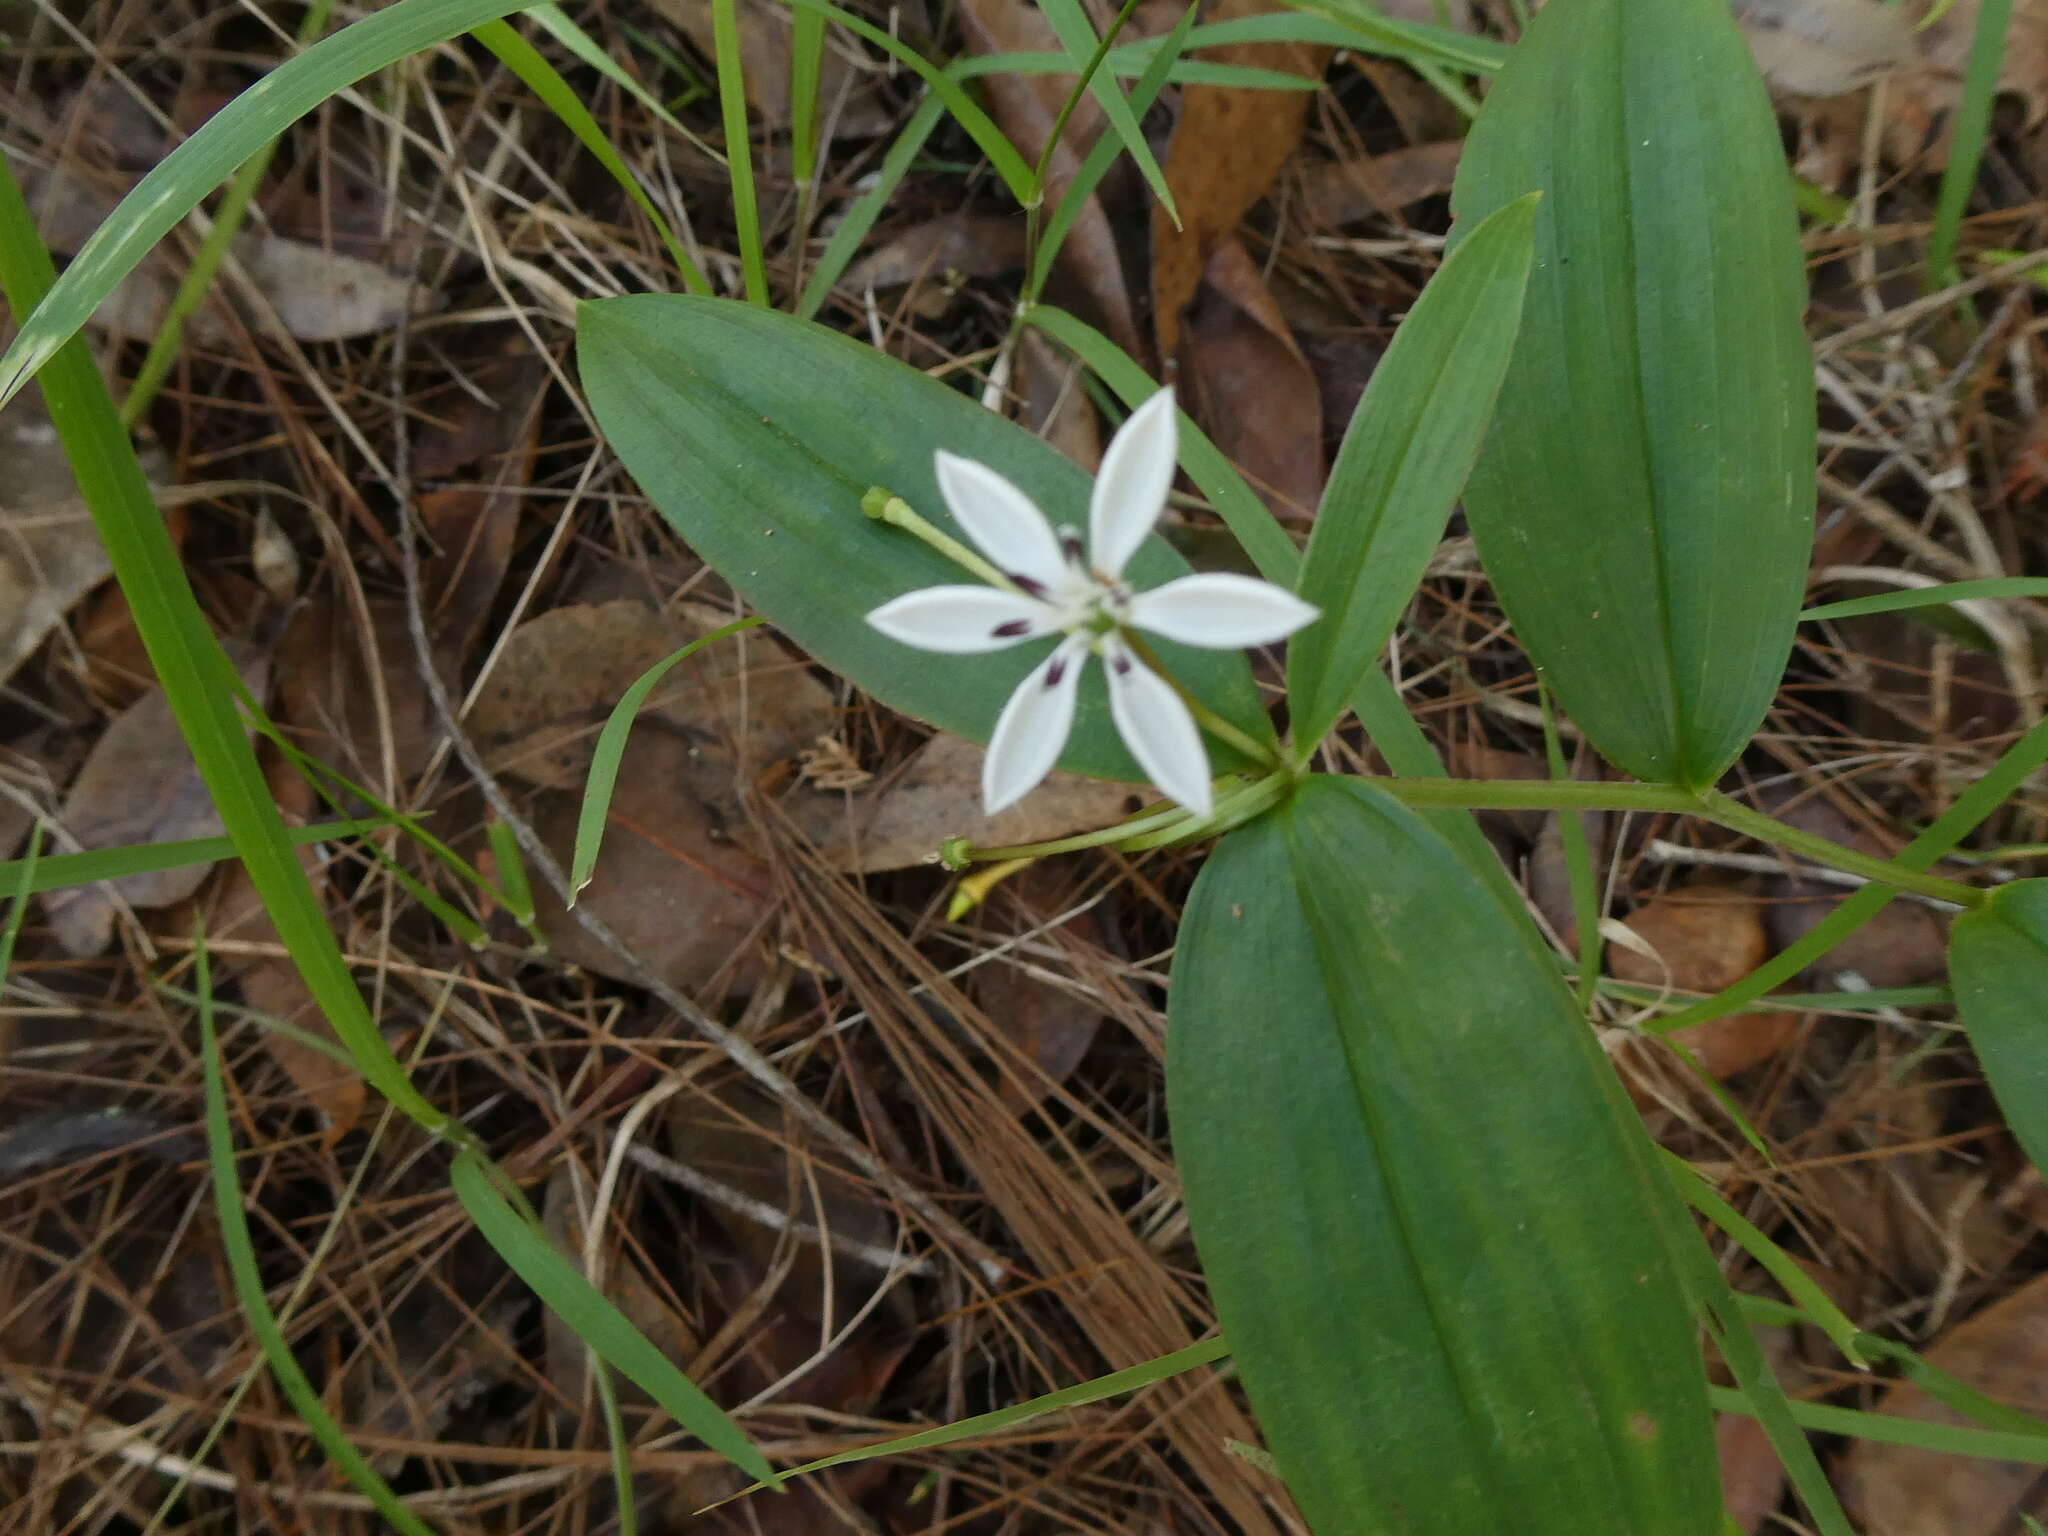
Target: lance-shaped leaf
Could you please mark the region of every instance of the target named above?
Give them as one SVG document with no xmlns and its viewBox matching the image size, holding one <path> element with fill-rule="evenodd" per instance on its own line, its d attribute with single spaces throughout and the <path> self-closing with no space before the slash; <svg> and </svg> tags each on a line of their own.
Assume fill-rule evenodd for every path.
<svg viewBox="0 0 2048 1536">
<path fill-rule="evenodd" d="M 2012 1130 L 2037 1168 L 2048 1171 L 2048 990 L 2048 879 L 2018 881 L 1998 889 L 1987 903 L 1955 919 L 1950 942 L 1950 977 L 1960 1014 L 1983 1072 Z"/>
<path fill-rule="evenodd" d="M 1169 1104 L 1190 1221 L 1222 1323 L 1281 1473 L 1318 1536 L 1485 1532 L 1577 1536 L 1596 1531 L 1708 1536 L 1720 1529 L 1717 1478 L 1701 1356 L 1657 1203 L 1673 1198 L 1650 1165 L 1646 1140 L 1556 969 L 1527 927 L 1410 811 L 1353 779 L 1313 778 L 1287 806 L 1224 839 L 1198 878 L 1179 935 L 1170 991 Z"/>
<path fill-rule="evenodd" d="M 1418 584 L 1479 450 L 1513 347 L 1531 260 L 1531 229 L 1537 198 L 1519 199 L 1488 218 L 1445 263 L 1400 326 L 1354 414 L 1318 511 L 1297 588 L 1323 611 L 1323 619 L 1292 641 L 1289 654 L 1290 707 L 1299 744 L 1310 749 L 1340 718 Z"/>
<path fill-rule="evenodd" d="M 887 487 L 946 533 L 965 537 L 946 512 L 933 472 L 936 449 L 986 463 L 1026 492 L 1055 524 L 1087 525 L 1089 477 L 1042 441 L 925 374 L 821 326 L 725 300 L 641 294 L 586 303 L 579 310 L 577 359 L 591 406 L 610 444 L 643 490 L 688 543 L 753 606 L 819 660 L 895 709 L 984 743 L 1014 685 L 1052 648 L 1050 640 L 988 655 L 932 657 L 887 638 L 866 623 L 866 613 L 914 588 L 974 580 L 915 537 L 862 515 L 862 497 L 873 486 Z M 1244 656 L 1154 641 L 1176 677 L 1221 714 L 1264 741 L 1273 739 Z M 1112 726 L 1100 668 L 1088 667 L 1063 767 L 1108 778 L 1143 781 Z M 1141 590 L 1187 572 L 1187 564 L 1155 536 L 1132 559 L 1127 572 Z M 1211 754 L 1220 769 L 1241 765 L 1219 746 Z"/>
<path fill-rule="evenodd" d="M 1768 98 L 1725 0 L 1553 0 L 1514 48 L 1469 139 L 1452 200 L 1461 228 L 1533 190 L 1546 194 L 1536 217 L 1536 257 L 1515 355 L 1464 504 L 1485 566 L 1524 646 L 1578 724 L 1611 760 L 1641 778 L 1709 785 L 1762 722 L 1789 652 L 1811 538 L 1815 433 L 1811 361 L 1801 324 L 1805 292 L 1789 174 Z"/>
</svg>

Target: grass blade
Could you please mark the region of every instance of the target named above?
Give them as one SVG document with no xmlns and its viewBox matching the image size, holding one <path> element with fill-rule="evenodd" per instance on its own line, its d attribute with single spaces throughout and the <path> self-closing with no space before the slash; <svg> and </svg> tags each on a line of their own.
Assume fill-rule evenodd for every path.
<svg viewBox="0 0 2048 1536">
<path fill-rule="evenodd" d="M 748 302 L 765 307 L 770 304 L 758 200 L 753 171 L 743 69 L 738 32 L 736 0 L 711 0 L 714 40 L 714 57 L 736 231 L 741 252 L 744 290 Z"/>
<path fill-rule="evenodd" d="M 516 1210 L 499 1187 L 504 1178 L 472 1149 L 461 1151 L 450 1169 L 456 1194 L 481 1233 L 518 1276 L 607 1363 L 648 1392 L 677 1423 L 762 1483 L 780 1488 L 780 1480 L 765 1459 L 733 1422 L 564 1258 L 528 1218 Z"/>
<path fill-rule="evenodd" d="M 608 140 L 597 122 L 562 75 L 523 37 L 505 21 L 491 21 L 475 29 L 475 36 L 562 121 L 613 177 L 617 184 L 651 221 L 677 267 L 687 290 L 709 294 L 711 286 L 672 228 Z"/>
<path fill-rule="evenodd" d="M 26 879 L 25 895 L 235 858 L 236 848 L 232 838 L 224 836 L 137 845 L 0 862 L 0 883 Z M 388 822 L 375 819 L 332 821 L 287 831 L 294 847 L 355 836 Z"/>
<path fill-rule="evenodd" d="M 299 118 L 342 89 L 391 64 L 519 9 L 519 0 L 397 0 L 282 63 L 230 101 L 140 180 L 84 245 L 44 299 L 34 306 L 12 298 L 15 313 L 27 317 L 0 362 L 0 407 L 72 337 L 114 289 L 170 230 L 236 169 Z"/>
<path fill-rule="evenodd" d="M 1942 178 L 1929 245 L 1925 284 L 1930 293 L 1951 286 L 1961 278 L 1955 259 L 1961 226 L 1986 145 L 2001 72 L 2012 10 L 2012 0 L 1981 0 L 1963 91 L 1953 122 L 1951 155 Z"/>
<path fill-rule="evenodd" d="M 193 952 L 205 1083 L 206 1140 L 218 1222 L 236 1297 L 263 1354 L 291 1405 L 332 1461 L 401 1536 L 434 1536 L 434 1530 L 403 1505 L 388 1484 L 351 1444 L 300 1367 L 270 1305 L 250 1235 L 237 1168 L 212 1003 L 209 953 L 201 934 Z"/>
<path fill-rule="evenodd" d="M 1075 87 L 1076 99 L 1081 91 L 1091 92 L 1102 107 L 1113 142 L 1120 142 L 1177 228 L 1180 221 L 1168 183 L 1139 125 L 1142 110 L 1125 98 L 1112 73 L 1101 68 L 1105 54 L 1132 11 L 1136 0 L 1129 0 L 1117 15 L 1109 32 L 1099 39 L 1078 0 L 1041 0 L 1041 9 L 1073 61 L 1083 66 Z M 1049 164 L 1069 112 L 1064 108 L 1046 148 L 1045 164 Z"/>
<path fill-rule="evenodd" d="M 817 12 L 799 9 L 792 18 L 791 49 L 791 154 L 793 179 L 801 186 L 809 185 L 816 173 L 819 145 L 818 101 L 821 85 L 825 35 L 825 18 Z"/>
<path fill-rule="evenodd" d="M 573 850 L 568 901 L 571 905 L 593 876 L 621 763 L 635 717 L 659 682 L 677 665 L 711 644 L 762 624 L 762 617 L 752 616 L 717 629 L 684 646 L 646 670 L 626 691 L 608 718 L 597 739 L 579 814 Z"/>
<path fill-rule="evenodd" d="M 83 340 L 66 331 L 50 349 L 42 383 L 46 404 L 161 686 L 224 825 L 298 970 L 367 1081 L 408 1116 L 436 1134 L 468 1134 L 416 1091 L 374 1022 L 295 853 L 295 844 L 270 793 L 236 704 L 240 681 L 199 608 L 129 440 Z M 51 290 L 52 266 L 10 169 L 0 159 L 0 285 L 16 313 L 27 313 Z M 281 68 L 280 74 L 328 45 L 324 42 Z"/>
<path fill-rule="evenodd" d="M 861 247 L 946 112 L 945 100 L 935 92 L 925 95 L 886 152 L 871 187 L 847 208 L 809 277 L 793 312 L 800 319 L 814 319 L 830 296 L 833 287 L 858 255 Z"/>
<path fill-rule="evenodd" d="M 18 934 L 26 916 L 29 898 L 36 890 L 36 879 L 45 825 L 39 818 L 30 828 L 27 856 L 11 865 L 0 865 L 0 880 L 6 880 L 11 868 L 13 888 L 6 918 L 0 925 L 0 991 L 4 991 L 4 980 L 10 969 Z"/>
<path fill-rule="evenodd" d="M 1968 580 L 1892 591 L 1820 605 L 1801 611 L 1800 621 L 1830 620 L 1986 599 L 2048 597 L 2048 577 L 2000 577 Z"/>
</svg>

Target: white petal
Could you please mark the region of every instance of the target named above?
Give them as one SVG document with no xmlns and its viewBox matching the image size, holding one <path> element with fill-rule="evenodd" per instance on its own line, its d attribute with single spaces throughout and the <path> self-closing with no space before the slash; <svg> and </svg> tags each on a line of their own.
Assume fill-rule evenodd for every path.
<svg viewBox="0 0 2048 1536">
<path fill-rule="evenodd" d="M 984 809 L 991 817 L 1019 800 L 1037 786 L 1053 768 L 1071 732 L 1080 674 L 1087 656 L 1087 641 L 1076 637 L 1063 643 L 1017 687 L 997 721 L 983 766 Z"/>
<path fill-rule="evenodd" d="M 914 590 L 870 612 L 865 618 L 871 626 L 893 639 L 924 650 L 952 654 L 974 654 L 999 650 L 1056 629 L 1054 610 L 1035 599 L 979 585 L 946 585 Z"/>
<path fill-rule="evenodd" d="M 1264 580 L 1231 573 L 1207 573 L 1182 577 L 1132 599 L 1128 607 L 1128 623 L 1184 644 L 1212 649 L 1234 649 L 1271 643 L 1291 634 L 1319 617 L 1319 610 L 1287 590 Z"/>
<path fill-rule="evenodd" d="M 1162 389 L 1131 415 L 1114 437 L 1104 455 L 1091 497 L 1089 559 L 1094 568 L 1113 578 L 1121 575 L 1126 564 L 1153 528 L 1163 510 L 1175 471 L 1177 452 L 1177 410 L 1171 389 Z"/>
<path fill-rule="evenodd" d="M 1199 815 L 1207 815 L 1213 807 L 1210 766 L 1197 726 L 1186 705 L 1166 681 L 1136 660 L 1122 645 L 1113 640 L 1105 643 L 1104 656 L 1113 719 L 1127 747 L 1153 783 L 1171 799 Z"/>
<path fill-rule="evenodd" d="M 981 551 L 1001 572 L 1051 588 L 1065 576 L 1068 567 L 1058 536 L 1033 501 L 1011 482 L 985 464 L 940 450 L 934 455 L 937 481 L 949 511 Z"/>
</svg>

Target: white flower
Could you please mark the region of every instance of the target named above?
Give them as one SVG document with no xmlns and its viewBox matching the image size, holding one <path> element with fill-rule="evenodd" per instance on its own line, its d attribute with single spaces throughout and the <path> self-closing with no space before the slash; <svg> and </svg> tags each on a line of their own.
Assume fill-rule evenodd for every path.
<svg viewBox="0 0 2048 1536">
<path fill-rule="evenodd" d="M 1162 390 L 1131 415 L 1105 453 L 1091 499 L 1087 545 L 1075 529 L 1056 530 L 1024 492 L 986 465 L 941 451 L 935 456 L 938 485 L 952 515 L 1008 585 L 945 585 L 909 592 L 866 615 L 869 623 L 891 638 L 925 650 L 954 654 L 985 653 L 1057 633 L 1066 637 L 1016 688 L 996 723 L 982 773 L 985 809 L 991 816 L 1022 798 L 1051 771 L 1071 731 L 1080 673 L 1090 653 L 1103 659 L 1114 722 L 1134 758 L 1160 791 L 1199 816 L 1212 810 L 1211 770 L 1194 717 L 1173 687 L 1135 655 L 1124 631 L 1140 628 L 1192 647 L 1234 649 L 1277 641 L 1317 618 L 1318 610 L 1275 584 L 1237 574 L 1200 574 L 1181 577 L 1147 593 L 1133 592 L 1122 572 L 1163 511 L 1177 461 L 1177 416 L 1171 390 Z"/>
</svg>

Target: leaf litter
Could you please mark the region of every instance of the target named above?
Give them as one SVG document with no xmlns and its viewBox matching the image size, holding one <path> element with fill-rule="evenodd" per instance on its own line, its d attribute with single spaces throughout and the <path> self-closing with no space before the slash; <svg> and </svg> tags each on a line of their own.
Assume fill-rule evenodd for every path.
<svg viewBox="0 0 2048 1536">
<path fill-rule="evenodd" d="M 937 842 L 1055 839 L 1129 813 L 1131 788 L 1062 778 L 991 825 L 976 815 L 977 749 L 880 712 L 770 634 L 755 631 L 680 666 L 637 721 L 595 882 L 572 910 L 537 880 L 537 939 L 453 863 L 389 834 L 303 853 L 381 1028 L 435 1101 L 460 1106 L 617 1303 L 725 1404 L 782 1457 L 801 1459 L 1033 1395 L 1192 1342 L 1210 1330 L 1161 1116 L 1164 963 L 1194 855 L 1072 856 L 1017 873 L 956 917 Z M 503 879 L 460 738 L 554 855 L 565 856 L 596 730 L 641 669 L 734 615 L 729 598 L 620 479 L 567 393 L 560 293 L 667 286 L 635 214 L 506 77 L 446 72 L 370 112 L 341 100 L 287 135 L 225 306 L 209 306 L 148 422 L 170 496 L 234 478 L 179 508 L 181 549 L 210 616 L 262 668 L 284 738 Z M 384 1130 L 233 865 L 30 908 L 0 1011 L 0 1310 L 13 1366 L 0 1414 L 35 1454 L 0 1460 L 0 1509 L 25 1530 L 139 1529 L 254 1353 L 228 1302 L 192 1145 L 199 1083 L 188 1002 L 193 915 L 216 944 L 238 1143 L 266 1274 L 297 1284 L 292 1342 L 362 1446 L 455 1531 L 593 1531 L 618 1513 L 586 1360 L 473 1245 L 420 1138 Z M 1176 193 L 1179 232 L 1121 166 L 1084 209 L 1048 294 L 1178 381 L 1198 420 L 1299 529 L 1315 503 L 1331 438 L 1439 254 L 1463 117 L 1403 65 L 1269 45 L 1204 55 L 1321 78 L 1315 94 L 1170 86 L 1143 125 Z M 1975 7 L 1914 31 L 1923 8 L 1859 0 L 1738 0 L 1804 173 L 1851 208 L 1807 226 L 1826 435 L 1819 563 L 1949 577 L 2033 571 L 2044 553 L 2020 473 L 2040 430 L 2037 297 L 2009 283 L 1980 309 L 1986 340 L 1920 304 L 1919 268 Z M 1838 1006 L 1731 1016 L 1686 1039 L 1772 1154 L 1745 1143 L 1722 1105 L 1658 1072 L 1645 1119 L 1865 1325 L 1912 1343 L 1987 1391 L 2022 1398 L 2048 1200 L 2007 1136 L 1942 1008 Z M 28 402 L 0 419 L 0 842 L 15 845 L 33 813 L 117 843 L 205 830 L 152 697 L 146 658 Z M 845 1470 L 798 1499 L 749 1501 L 705 1518 L 728 1529 L 1292 1529 L 1283 1489 L 1226 1445 L 1256 1441 L 1241 1399 L 1197 1374 L 967 1452 Z M 1725 788 L 1878 854 L 1942 809 L 2023 715 L 2011 657 L 1890 615 L 1804 631 L 1771 727 Z M 996 401 L 1086 464 L 1119 414 L 1066 355 L 1030 331 L 1005 350 L 1024 232 L 942 129 L 823 308 L 828 321 Z M 135 92 L 76 54 L 37 52 L 8 89 L 12 161 L 35 167 L 59 246 L 75 244 L 168 140 L 148 101 L 188 129 L 277 47 L 249 22 L 173 6 L 121 15 L 99 43 Z M 1808 932 L 1844 889 L 1642 816 L 1598 828 L 1612 981 L 1705 992 Z M 773 274 L 785 301 L 917 100 L 904 74 L 835 33 L 826 58 L 824 174 L 801 190 L 790 175 L 788 9 L 738 6 Z M 1544 777 L 1534 682 L 1454 526 L 1397 636 L 1398 675 L 1412 710 L 1462 775 Z M 179 1519 L 263 1531 L 303 1500 L 336 1532 L 374 1531 L 261 1378 L 179 1498 Z M 2042 6 L 2022 0 L 1963 255 L 2037 245 L 2048 46 Z M 1998 1463 L 1927 1462 L 1866 1444 L 1829 1463 L 1873 1529 L 2012 1529 L 2034 1495 Z M 738 271 L 721 166 L 562 55 L 629 164 L 682 205 L 716 279 Z M 694 132 L 718 140 L 703 4 L 577 17 Z M 1795 984 L 1842 994 L 1939 980 L 1944 915 L 1903 900 Z M 649 974 L 761 1051 L 808 1105 L 965 1226 L 931 1227 L 760 1088 L 640 978 Z M 680 1525 L 734 1480 L 628 1391 L 642 1527 Z M 902 38 L 937 58 L 1057 46 L 1033 6 L 892 12 Z M 1500 812 L 1481 819 L 1507 867 L 1561 937 L 1570 913 L 1555 817 Z M 1931 1414 L 1912 1388 L 1850 1378 L 1824 1341 L 1778 1330 L 1769 1348 L 1801 1396 Z M 1043 149 L 1072 77 L 993 75 L 986 99 L 1028 159 Z M 1740 1441 L 1723 1449 L 1730 1508 L 1769 1530 L 1780 1486 Z M 1506 7 L 1410 0 L 1390 13 L 1497 34 Z M 422 611 L 409 611 L 391 536 L 412 515 L 427 553 Z M 179 260 L 141 276 L 118 331 L 146 335 Z M 333 812 L 268 745 L 273 791 L 295 820 Z M 1053 154 L 1054 193 L 1103 126 L 1085 101 Z M 1220 547 L 1206 506 L 1179 495 L 1177 537 L 1206 561 Z M 474 948 L 416 898 L 421 888 L 486 926 Z M 1632 1049 L 1636 992 L 1602 1002 L 1598 1023 Z M 2038 809 L 2022 802 L 1996 836 L 2040 840 Z M 300 348 L 236 306 L 267 296 Z M 1142 6 L 1131 36 L 1160 36 L 1178 8 Z M 2027 648 L 2043 628 L 2025 605 L 2004 607 Z M 582 925 L 587 912 L 625 942 L 630 965 Z M 426 694 L 424 667 L 454 696 L 452 720 Z M 1377 766 L 1349 731 L 1337 761 Z M 1733 1251 L 1737 1284 L 1773 1294 Z"/>
</svg>

